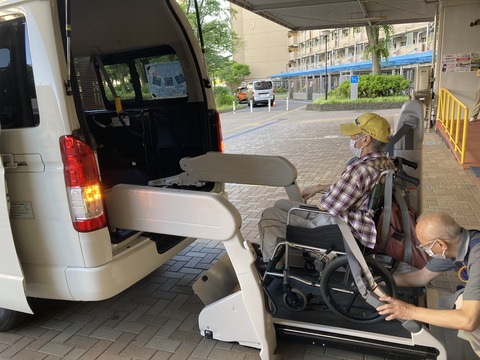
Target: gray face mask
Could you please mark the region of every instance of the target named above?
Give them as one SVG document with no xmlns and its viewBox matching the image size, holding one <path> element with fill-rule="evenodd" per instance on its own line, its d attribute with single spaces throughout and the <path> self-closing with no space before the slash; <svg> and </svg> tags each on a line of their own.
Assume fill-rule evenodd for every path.
<svg viewBox="0 0 480 360">
<path fill-rule="evenodd" d="M 443 254 L 435 254 L 432 250 L 432 248 L 435 244 L 437 240 L 435 240 L 431 246 L 424 249 L 425 251 L 431 258 L 443 260 L 446 259 L 445 253 L 445 249 L 442 253 Z"/>
<path fill-rule="evenodd" d="M 359 148 L 355 148 L 356 143 L 360 140 L 364 138 L 367 135 L 365 135 L 356 140 L 350 140 L 350 150 L 352 151 L 353 155 L 359 158 L 361 155 L 361 154 L 363 147 Z"/>
</svg>

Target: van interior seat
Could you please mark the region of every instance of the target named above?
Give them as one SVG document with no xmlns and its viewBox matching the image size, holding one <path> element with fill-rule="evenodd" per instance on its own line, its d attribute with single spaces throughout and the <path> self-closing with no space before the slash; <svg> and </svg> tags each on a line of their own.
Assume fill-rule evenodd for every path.
<svg viewBox="0 0 480 360">
<path fill-rule="evenodd" d="M 198 118 L 200 103 L 167 102 L 161 106 L 150 107 L 143 110 L 127 110 L 123 123 L 118 120 L 113 120 L 118 116 L 114 110 L 87 111 L 87 121 L 91 132 L 98 146 L 97 151 L 99 159 L 102 181 L 107 188 L 119 183 L 146 185 L 148 181 L 157 178 L 175 175 L 181 172 L 179 162 L 183 157 L 200 155 L 204 153 L 204 145 L 197 135 L 204 131 Z M 134 114 L 143 114 L 138 117 Z M 128 118 L 129 111 L 132 115 Z"/>
</svg>

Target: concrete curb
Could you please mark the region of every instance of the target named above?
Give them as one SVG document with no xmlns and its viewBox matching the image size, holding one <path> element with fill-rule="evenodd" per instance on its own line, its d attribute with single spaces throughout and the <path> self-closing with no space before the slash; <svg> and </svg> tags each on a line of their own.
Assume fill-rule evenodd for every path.
<svg viewBox="0 0 480 360">
<path fill-rule="evenodd" d="M 382 103 L 360 103 L 338 104 L 308 104 L 306 108 L 307 111 L 335 111 L 358 110 L 371 110 L 392 109 L 401 108 L 404 103 L 402 102 L 384 102 Z"/>
</svg>

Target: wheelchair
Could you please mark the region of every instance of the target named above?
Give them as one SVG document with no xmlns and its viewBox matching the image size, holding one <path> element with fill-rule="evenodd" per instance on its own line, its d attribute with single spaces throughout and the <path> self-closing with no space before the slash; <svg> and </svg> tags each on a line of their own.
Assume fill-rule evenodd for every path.
<svg viewBox="0 0 480 360">
<path fill-rule="evenodd" d="M 337 224 L 328 225 L 315 228 L 304 228 L 291 225 L 291 217 L 296 214 L 303 213 L 312 215 L 328 213 L 310 205 L 300 205 L 289 210 L 287 217 L 286 239 L 277 245 L 262 277 L 265 290 L 268 296 L 268 287 L 274 278 L 282 278 L 283 304 L 291 311 L 301 311 L 305 309 L 310 300 L 311 296 L 297 287 L 292 287 L 292 280 L 308 286 L 319 288 L 322 299 L 330 311 L 347 320 L 358 323 L 367 324 L 382 321 L 385 317 L 378 314 L 375 309 L 379 301 L 369 301 L 361 291 L 359 281 L 363 282 L 369 293 L 375 293 L 377 298 L 385 294 L 396 297 L 397 289 L 392 273 L 395 268 L 395 261 L 378 261 L 376 257 L 384 254 L 374 253 L 372 249 L 363 249 L 354 239 L 345 223 L 342 230 L 338 223 L 344 221 L 337 218 Z M 389 171 L 385 171 L 380 178 L 370 195 L 368 208 L 374 220 L 384 202 L 386 176 L 399 175 Z M 292 249 L 297 249 L 296 254 L 302 254 L 303 271 L 291 266 L 290 262 Z M 358 256 L 362 256 L 370 274 L 362 272 L 358 281 L 359 270 L 351 267 L 356 261 Z M 357 247 L 357 256 L 347 256 L 345 238 L 349 235 L 352 240 L 347 246 L 352 247 Z M 283 271 L 279 272 L 274 269 L 277 262 L 284 257 L 285 265 Z M 271 299 L 269 308 L 273 314 L 278 310 Z"/>
<path fill-rule="evenodd" d="M 269 292 L 269 284 L 276 278 L 282 279 L 283 302 L 288 310 L 301 311 L 305 309 L 311 297 L 299 288 L 292 285 L 293 280 L 303 286 L 320 288 L 321 297 L 329 310 L 346 320 L 364 324 L 375 323 L 383 320 L 385 316 L 380 316 L 375 309 L 382 303 L 378 300 L 384 293 L 396 297 L 398 293 L 392 274 L 398 262 L 386 255 L 385 249 L 373 251 L 360 248 L 346 224 L 341 218 L 337 218 L 337 224 L 323 226 L 311 229 L 297 227 L 290 224 L 290 217 L 297 212 L 323 213 L 318 209 L 303 205 L 290 210 L 287 219 L 286 239 L 277 245 L 262 277 L 266 300 L 267 309 L 273 314 L 279 309 Z M 400 191 L 395 191 L 395 198 L 402 200 L 402 219 L 405 236 L 404 261 L 410 257 L 413 246 L 409 232 L 411 222 L 403 213 L 404 208 L 408 209 L 411 194 L 409 182 L 418 188 L 419 180 L 407 174 L 403 169 L 405 165 L 417 170 L 417 160 L 421 159 L 420 151 L 423 135 L 422 104 L 415 99 L 403 105 L 395 133 L 382 150 L 391 156 L 397 168 L 396 172 L 388 171 L 383 173 L 370 195 L 368 208 L 374 220 L 383 208 L 383 215 L 389 219 L 392 202 L 392 185 L 394 176 L 398 181 L 398 188 L 404 188 L 403 196 L 399 196 Z M 303 258 L 299 265 L 304 267 L 303 271 L 295 271 L 299 268 L 290 265 L 290 254 L 294 249 L 296 254 L 301 253 Z M 386 232 L 390 224 L 389 220 L 382 223 L 380 246 L 386 245 Z M 274 265 L 285 256 L 285 266 L 283 271 L 277 272 Z M 411 160 L 399 156 L 406 154 Z M 407 241 L 410 253 L 407 257 Z M 382 262 L 376 261 L 382 257 Z"/>
</svg>

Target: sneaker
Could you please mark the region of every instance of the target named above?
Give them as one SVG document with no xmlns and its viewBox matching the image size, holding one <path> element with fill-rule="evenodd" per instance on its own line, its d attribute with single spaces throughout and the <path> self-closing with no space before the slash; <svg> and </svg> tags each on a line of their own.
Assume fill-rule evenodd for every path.
<svg viewBox="0 0 480 360">
<path fill-rule="evenodd" d="M 263 257 L 260 246 L 260 244 L 256 243 L 251 243 L 252 246 L 258 258 L 259 257 Z"/>
<path fill-rule="evenodd" d="M 478 120 L 479 119 L 473 117 L 469 119 L 469 122 L 474 122 Z"/>
</svg>

